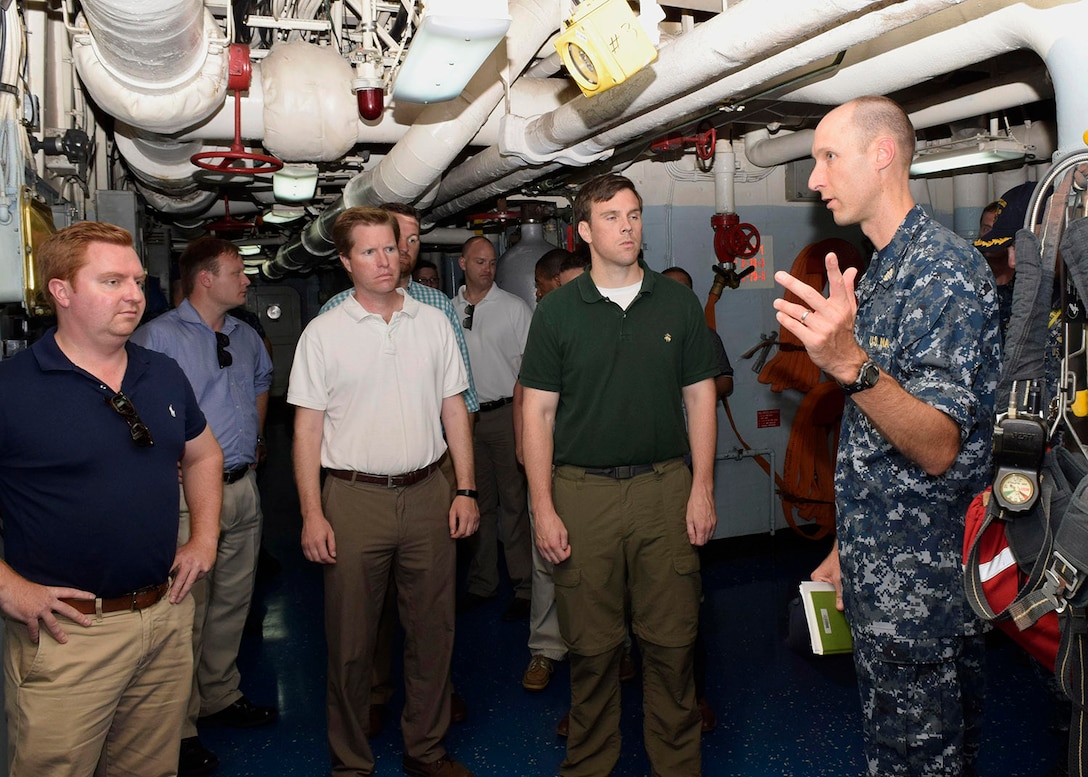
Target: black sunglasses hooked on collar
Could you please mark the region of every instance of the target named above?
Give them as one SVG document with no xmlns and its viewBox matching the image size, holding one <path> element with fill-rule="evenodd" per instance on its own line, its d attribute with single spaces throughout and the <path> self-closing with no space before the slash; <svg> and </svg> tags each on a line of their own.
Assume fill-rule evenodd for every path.
<svg viewBox="0 0 1088 777">
<path fill-rule="evenodd" d="M 154 445 L 151 433 L 148 427 L 140 418 L 131 400 L 123 392 L 119 391 L 115 394 L 105 398 L 105 402 L 126 421 L 129 427 L 131 440 L 139 447 L 150 447 Z"/>
<path fill-rule="evenodd" d="M 465 309 L 466 313 L 466 316 L 462 322 L 462 325 L 465 330 L 471 330 L 472 328 L 475 309 L 475 304 L 467 304 Z"/>
<path fill-rule="evenodd" d="M 225 349 L 230 345 L 229 336 L 221 332 L 215 332 L 216 338 L 217 355 L 219 368 L 222 369 L 231 366 L 233 362 L 232 354 Z"/>
</svg>

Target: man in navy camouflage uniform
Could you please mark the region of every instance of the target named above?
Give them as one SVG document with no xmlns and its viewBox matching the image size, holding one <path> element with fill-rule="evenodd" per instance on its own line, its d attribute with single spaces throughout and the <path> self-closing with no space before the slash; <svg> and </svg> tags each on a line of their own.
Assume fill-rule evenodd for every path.
<svg viewBox="0 0 1088 777">
<path fill-rule="evenodd" d="M 801 305 L 776 299 L 777 320 L 803 342 L 814 362 L 843 386 L 850 398 L 844 412 L 836 472 L 837 545 L 811 577 L 836 584 L 854 635 L 856 666 L 864 713 L 865 751 L 870 775 L 974 775 L 978 749 L 983 647 L 980 627 L 965 599 L 960 573 L 964 515 L 971 498 L 989 481 L 994 396 L 1001 359 L 995 281 L 983 258 L 966 242 L 928 217 L 909 194 L 908 171 L 914 147 L 914 131 L 902 108 L 883 97 L 863 97 L 835 109 L 817 127 L 812 151 L 817 163 L 809 182 L 841 225 L 858 223 L 877 250 L 854 295 L 855 270 L 840 272 L 835 254 L 827 255 L 829 298 L 780 271 L 775 280 L 801 298 Z"/>
</svg>

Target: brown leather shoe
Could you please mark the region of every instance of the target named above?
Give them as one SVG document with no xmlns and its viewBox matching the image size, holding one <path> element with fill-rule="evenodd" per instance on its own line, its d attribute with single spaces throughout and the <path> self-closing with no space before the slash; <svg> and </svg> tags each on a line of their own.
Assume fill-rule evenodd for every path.
<svg viewBox="0 0 1088 777">
<path fill-rule="evenodd" d="M 402 762 L 402 770 L 407 774 L 416 777 L 473 777 L 473 773 L 462 764 L 451 759 L 447 755 L 431 763 L 425 763 L 405 755 Z"/>
<path fill-rule="evenodd" d="M 522 684 L 525 689 L 531 691 L 542 691 L 548 686 L 554 669 L 552 660 L 545 656 L 539 654 L 532 656 L 529 664 L 523 676 Z"/>
<path fill-rule="evenodd" d="M 698 699 L 698 707 L 701 719 L 701 729 L 702 733 L 708 733 L 714 730 L 717 724 L 715 712 L 706 699 Z"/>
<path fill-rule="evenodd" d="M 454 691 L 450 696 L 451 706 L 451 712 L 450 717 L 451 723 L 462 723 L 467 719 L 468 715 L 467 705 L 463 698 Z"/>
<path fill-rule="evenodd" d="M 562 738 L 567 738 L 569 734 L 570 719 L 569 712 L 561 718 L 556 727 L 556 735 Z"/>
</svg>

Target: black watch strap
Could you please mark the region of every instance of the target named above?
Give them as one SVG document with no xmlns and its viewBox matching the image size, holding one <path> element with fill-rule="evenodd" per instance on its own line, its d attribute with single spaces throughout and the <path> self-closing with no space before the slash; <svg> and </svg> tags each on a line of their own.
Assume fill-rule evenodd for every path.
<svg viewBox="0 0 1088 777">
<path fill-rule="evenodd" d="M 457 489 L 455 493 L 458 496 L 462 496 L 470 498 L 475 500 L 478 499 L 478 491 L 474 489 Z"/>
<path fill-rule="evenodd" d="M 841 383 L 839 384 L 847 396 L 852 395 L 873 387 L 875 386 L 879 378 L 879 367 L 871 360 L 866 360 L 862 365 L 859 371 L 857 378 L 853 383 L 847 384 Z"/>
</svg>

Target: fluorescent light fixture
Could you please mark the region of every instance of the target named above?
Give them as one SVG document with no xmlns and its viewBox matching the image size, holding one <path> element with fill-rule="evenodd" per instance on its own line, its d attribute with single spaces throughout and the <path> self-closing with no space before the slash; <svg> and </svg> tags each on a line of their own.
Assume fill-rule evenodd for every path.
<svg viewBox="0 0 1088 777">
<path fill-rule="evenodd" d="M 1023 159 L 1028 155 L 1028 147 L 1012 138 L 1001 136 L 978 135 L 971 138 L 919 149 L 910 168 L 910 175 L 920 176 L 952 170 L 999 163 Z"/>
<path fill-rule="evenodd" d="M 427 0 L 420 24 L 412 39 L 407 53 L 394 82 L 392 95 L 395 100 L 418 103 L 444 102 L 460 95 L 469 81 L 506 34 L 511 22 L 507 0 Z"/>
<path fill-rule="evenodd" d="M 306 215 L 306 210 L 304 206 L 298 205 L 285 205 L 276 203 L 266 212 L 262 216 L 263 222 L 271 224 L 279 224 L 292 222 Z"/>
<path fill-rule="evenodd" d="M 307 202 L 313 199 L 316 192 L 318 177 L 318 171 L 316 165 L 293 164 L 287 165 L 273 173 L 273 192 L 276 199 L 283 202 Z"/>
</svg>

